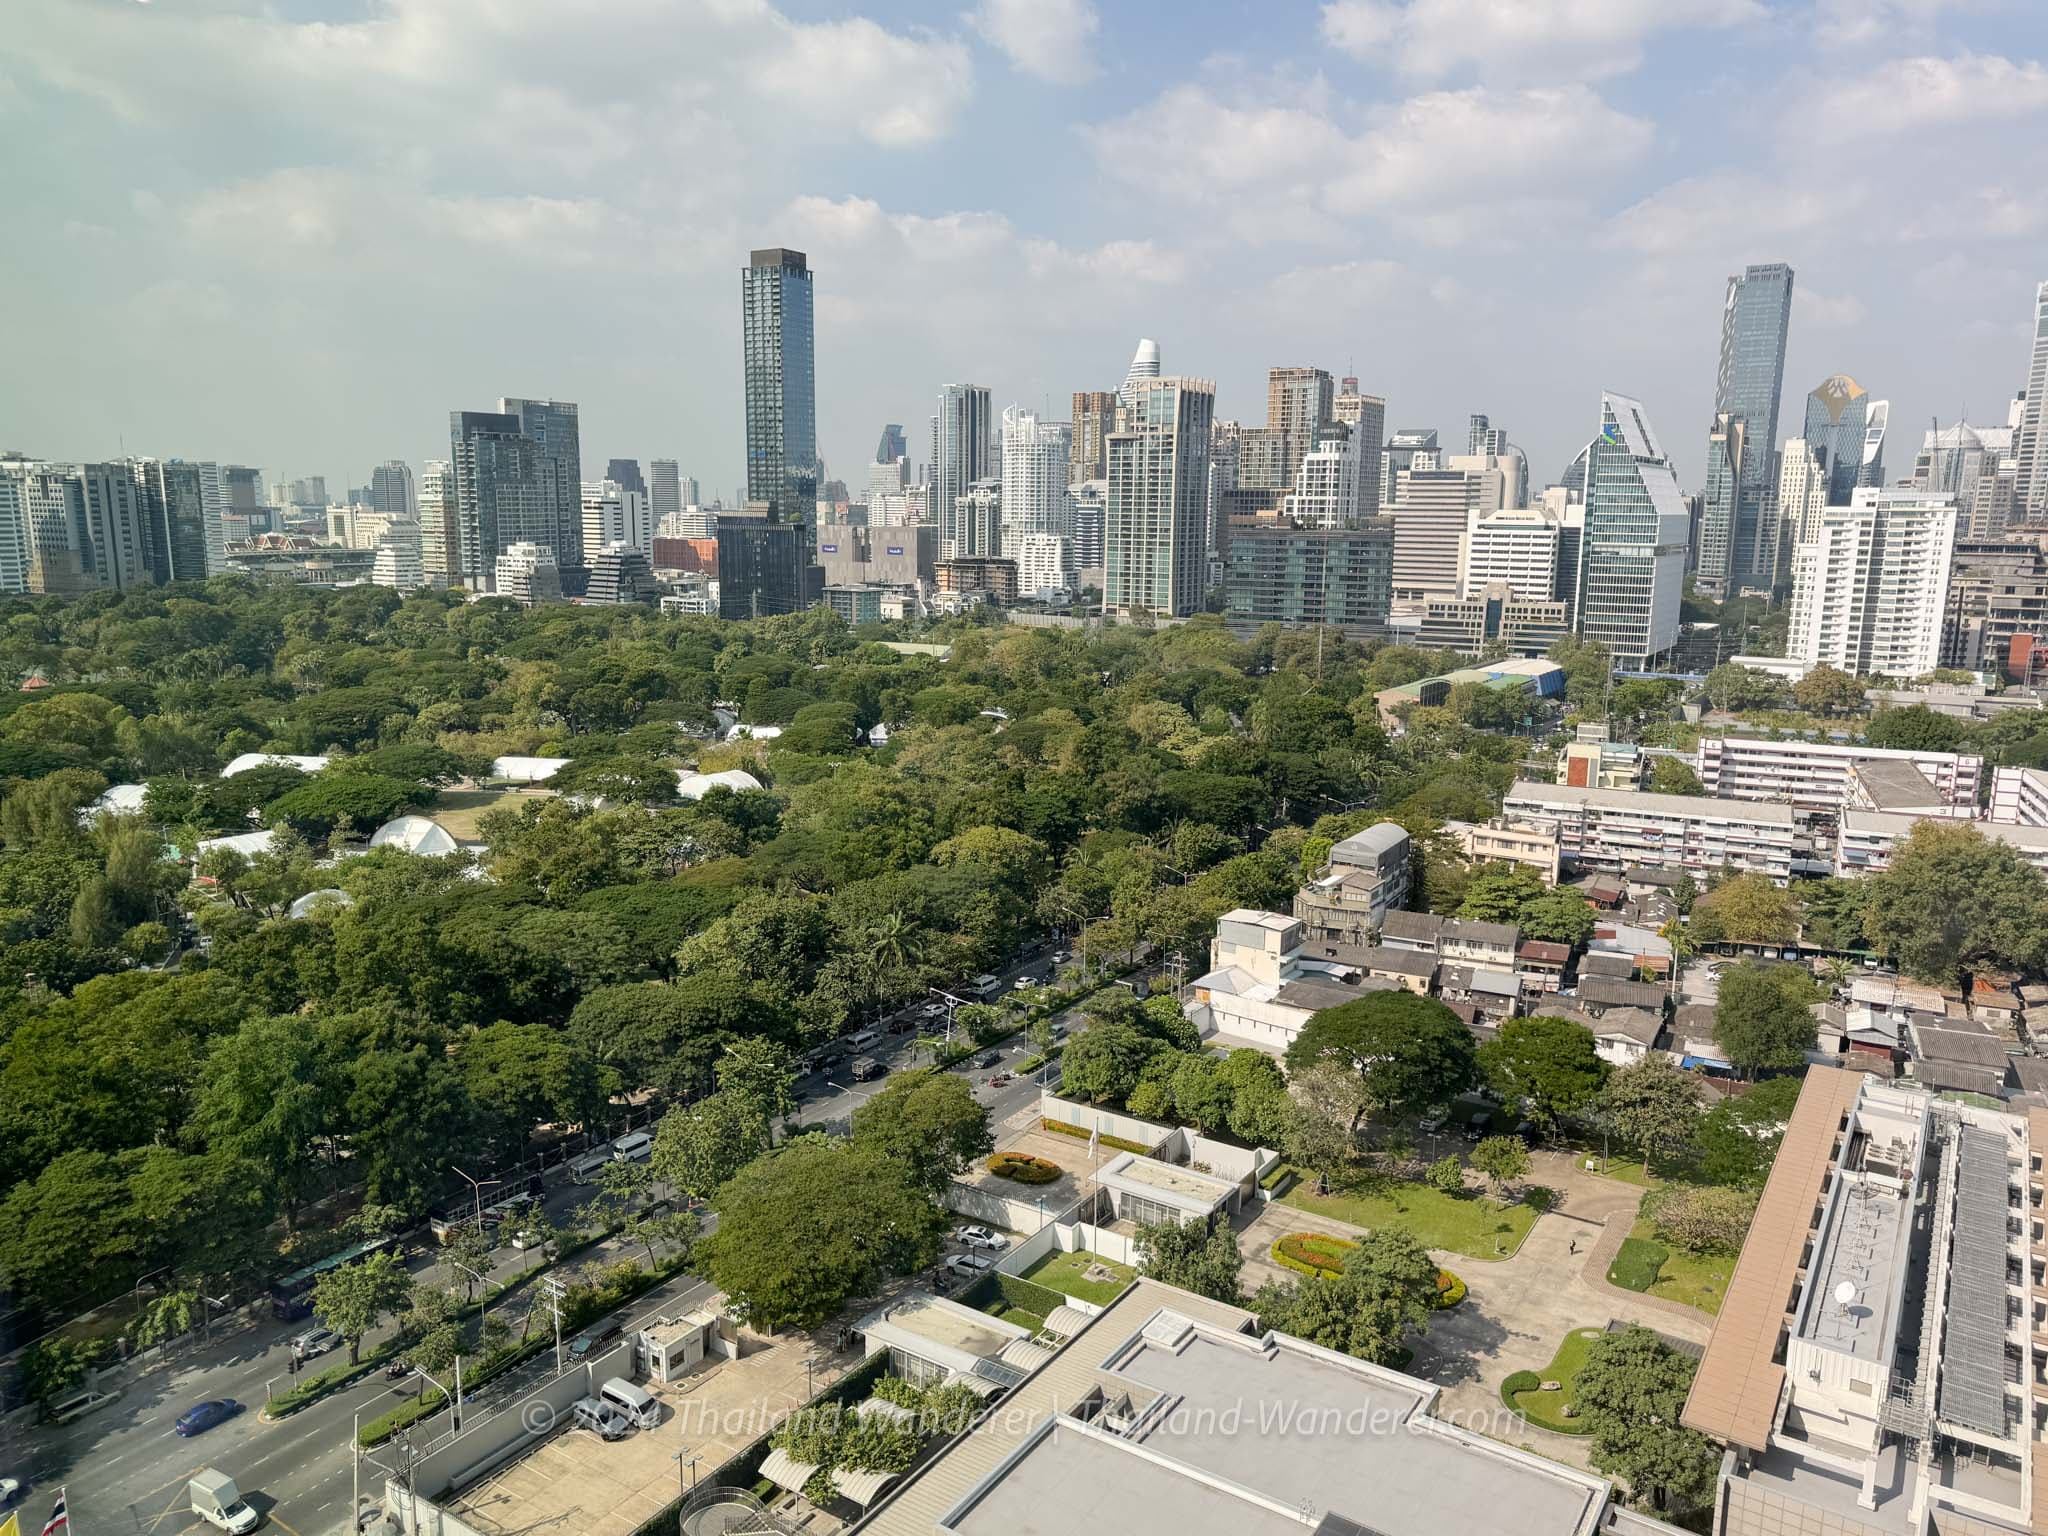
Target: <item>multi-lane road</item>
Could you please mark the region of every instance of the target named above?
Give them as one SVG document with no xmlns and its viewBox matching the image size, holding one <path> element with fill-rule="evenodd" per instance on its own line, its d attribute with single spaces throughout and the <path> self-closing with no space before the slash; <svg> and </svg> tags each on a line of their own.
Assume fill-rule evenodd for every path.
<svg viewBox="0 0 2048 1536">
<path fill-rule="evenodd" d="M 216 1327 L 213 1342 L 187 1348 L 166 1365 L 130 1367 L 119 1401 L 66 1427 L 28 1429 L 0 1442 L 0 1472 L 27 1483 L 24 1524 L 41 1519 L 59 1484 L 68 1488 L 72 1530 L 86 1536 L 212 1536 L 189 1510 L 187 1479 L 204 1466 L 233 1475 L 247 1498 L 285 1536 L 333 1536 L 350 1530 L 354 1426 L 389 1411 L 419 1390 L 416 1382 L 387 1380 L 380 1372 L 274 1423 L 262 1422 L 266 1398 L 292 1386 L 290 1338 L 311 1324 L 276 1322 L 260 1312 Z M 969 1081 L 997 1128 L 1036 1103 L 1046 1071 L 990 1083 L 1036 1051 L 1020 1037 L 948 1069 Z M 798 1082 L 796 1124 L 843 1129 L 856 1106 L 886 1085 L 886 1077 L 855 1084 L 844 1060 L 826 1072 L 807 1075 Z M 630 1309 L 628 1325 L 687 1310 L 711 1292 L 707 1283 L 685 1274 L 646 1295 Z M 493 1410 L 517 1399 L 554 1369 L 551 1351 L 482 1389 L 470 1411 Z M 198 1401 L 231 1397 L 245 1406 L 241 1414 L 189 1440 L 175 1435 L 175 1419 Z M 889 1035 L 865 1053 L 893 1071 L 915 1065 L 913 1043 L 926 1026 Z M 546 1204 L 558 1222 L 592 1193 L 561 1178 L 546 1188 Z M 1051 969 L 1051 953 L 1042 950 L 1011 967 L 1000 977 L 1007 992 L 1019 976 L 1041 982 Z M 530 1261 L 507 1247 L 493 1254 L 493 1276 L 510 1278 Z M 384 1476 L 367 1458 L 361 1474 L 364 1499 L 377 1497 Z M 439 1262 L 430 1252 L 412 1260 L 423 1279 Z M 311 1366 L 321 1370 L 338 1358 L 329 1355 Z M 507 1304 L 523 1313 L 524 1293 Z M 1061 1020 L 1078 1028 L 1077 1012 Z"/>
</svg>

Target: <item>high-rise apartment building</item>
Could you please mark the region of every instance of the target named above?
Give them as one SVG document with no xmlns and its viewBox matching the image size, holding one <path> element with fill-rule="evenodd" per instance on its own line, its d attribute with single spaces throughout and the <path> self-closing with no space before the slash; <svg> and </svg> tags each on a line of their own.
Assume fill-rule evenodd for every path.
<svg viewBox="0 0 2048 1536">
<path fill-rule="evenodd" d="M 204 580 L 209 573 L 221 569 L 224 547 L 215 466 L 186 461 L 143 459 L 133 464 L 149 526 L 150 569 L 153 581 L 162 582 Z"/>
<path fill-rule="evenodd" d="M 754 250 L 743 273 L 743 355 L 745 380 L 747 501 L 767 503 L 772 519 L 809 526 L 815 522 L 819 470 L 816 443 L 813 277 L 803 252 L 780 248 Z"/>
<path fill-rule="evenodd" d="M 649 465 L 649 493 L 651 514 L 658 528 L 668 518 L 679 513 L 694 501 L 694 497 L 685 500 L 677 461 L 670 459 L 653 459 Z"/>
<path fill-rule="evenodd" d="M 1795 546 L 1812 538 L 1818 527 L 1821 512 L 1829 505 L 1830 466 L 1810 438 L 1789 438 L 1781 451 L 1776 500 L 1778 517 L 1787 539 Z"/>
<path fill-rule="evenodd" d="M 397 519 L 388 523 L 377 543 L 372 567 L 371 580 L 373 584 L 406 592 L 415 590 L 426 584 L 426 580 L 421 551 L 421 527 L 415 520 Z"/>
<path fill-rule="evenodd" d="M 1020 597 L 1044 599 L 1071 589 L 1074 584 L 1073 540 L 1062 535 L 1046 533 L 1025 534 L 1014 549 L 1018 567 L 1018 589 Z"/>
<path fill-rule="evenodd" d="M 592 552 L 616 544 L 651 554 L 653 546 L 654 525 L 647 499 L 642 493 L 609 479 L 601 482 L 585 483 L 581 495 L 581 535 L 583 546 Z"/>
<path fill-rule="evenodd" d="M 1362 517 L 1378 515 L 1391 490 L 1381 479 L 1382 459 L 1385 446 L 1385 401 L 1382 397 L 1358 393 L 1355 379 L 1346 379 L 1344 388 L 1335 396 L 1332 408 L 1335 419 L 1351 427 L 1358 442 L 1361 459 L 1359 500 Z"/>
<path fill-rule="evenodd" d="M 95 587 L 88 532 L 84 482 L 76 467 L 17 459 L 0 460 L 0 549 L 0 581 L 14 581 L 13 571 L 19 568 L 22 586 L 4 589 L 39 594 L 80 593 Z"/>
<path fill-rule="evenodd" d="M 517 543 L 532 543 L 553 551 L 559 534 L 551 485 L 545 480 L 539 446 L 524 430 L 520 417 L 509 413 L 454 411 L 450 415 L 456 534 L 453 581 L 477 591 L 489 590 L 495 575 L 497 556 Z M 577 535 L 580 544 L 580 505 Z"/>
<path fill-rule="evenodd" d="M 652 603 L 659 595 L 647 550 L 623 543 L 615 542 L 589 548 L 590 576 L 586 597 L 586 602 L 610 605 Z M 625 495 L 638 497 L 640 493 L 621 490 Z"/>
<path fill-rule="evenodd" d="M 1960 534 L 1952 556 L 1948 594 L 1945 605 L 1941 666 L 2000 673 L 2010 681 L 2026 682 L 2048 656 L 2048 559 L 2048 534 L 2013 531 L 1993 540 L 1979 540 Z"/>
<path fill-rule="evenodd" d="M 461 539 L 456 478 L 450 460 L 426 460 L 417 484 L 420 554 L 423 576 L 427 584 L 441 589 L 462 584 Z"/>
<path fill-rule="evenodd" d="M 1315 367 L 1289 366 L 1269 368 L 1266 428 L 1279 436 L 1281 457 L 1279 472 L 1282 484 L 1291 486 L 1300 462 L 1313 445 L 1322 426 L 1333 419 L 1334 381 L 1327 371 Z"/>
<path fill-rule="evenodd" d="M 97 586 L 124 592 L 154 582 L 154 554 L 143 489 L 131 462 L 116 462 L 83 465 L 79 472 L 84 491 L 87 550 L 87 568 Z"/>
<path fill-rule="evenodd" d="M 954 518 L 954 540 L 952 552 L 947 558 L 962 559 L 984 559 L 1004 557 L 1008 554 L 1004 542 L 1003 482 L 994 476 L 971 482 L 957 501 Z"/>
<path fill-rule="evenodd" d="M 1325 423 L 1297 467 L 1294 490 L 1284 498 L 1281 514 L 1304 528 L 1334 528 L 1350 526 L 1362 519 L 1362 442 L 1351 427 L 1333 420 Z"/>
<path fill-rule="evenodd" d="M 1829 377 L 1807 395 L 1802 439 L 1826 473 L 1825 505 L 1848 505 L 1852 491 L 1863 481 L 1870 400 L 1865 390 L 1850 377 L 1838 374 Z M 1792 519 L 1781 509 L 1781 522 L 1789 527 Z"/>
<path fill-rule="evenodd" d="M 1393 525 L 1393 591 L 1395 599 L 1413 603 L 1433 595 L 1456 596 L 1464 589 L 1465 537 L 1474 502 L 1475 481 L 1458 469 L 1414 468 L 1397 473 L 1394 500 L 1387 513 Z"/>
<path fill-rule="evenodd" d="M 572 402 L 501 397 L 499 412 L 517 418 L 522 432 L 536 445 L 543 519 L 550 533 L 537 541 L 553 549 L 564 586 L 571 596 L 580 595 L 583 569 L 582 540 L 580 429 L 578 406 Z"/>
<path fill-rule="evenodd" d="M 1107 391 L 1075 391 L 1072 396 L 1069 483 L 1107 478 L 1105 443 L 1107 433 L 1114 428 L 1117 394 Z"/>
<path fill-rule="evenodd" d="M 1852 674 L 1911 679 L 1940 666 L 1944 618 L 1955 538 L 1956 506 L 1948 495 L 1901 489 L 1858 488 L 1849 507 L 1823 509 L 1811 537 L 1793 548 L 1793 586 L 1787 656 L 1810 664 L 1831 666 Z"/>
<path fill-rule="evenodd" d="M 940 394 L 933 462 L 932 499 L 939 526 L 941 559 L 969 552 L 959 546 L 962 536 L 957 527 L 957 508 L 974 482 L 991 478 L 991 408 L 988 388 L 970 384 L 945 385 Z"/>
<path fill-rule="evenodd" d="M 1606 645 L 1617 669 L 1646 669 L 1662 664 L 1677 643 L 1689 520 L 1675 474 L 1638 400 L 1607 392 L 1602 396 L 1600 431 L 1588 448 L 1584 527 L 1576 621 L 1583 638 Z"/>
<path fill-rule="evenodd" d="M 1119 403 L 1128 405 L 1133 398 L 1134 388 L 1140 381 L 1161 377 L 1161 356 L 1158 344 L 1151 338 L 1141 338 L 1136 348 L 1124 382 L 1118 393 Z"/>
<path fill-rule="evenodd" d="M 1386 440 L 1381 456 L 1380 481 L 1382 507 L 1390 507 L 1398 495 L 1398 475 L 1413 469 L 1436 469 L 1442 467 L 1436 429 L 1404 428 L 1395 430 Z"/>
<path fill-rule="evenodd" d="M 1072 486 L 1074 527 L 1074 561 L 1077 571 L 1102 572 L 1105 562 L 1107 478 L 1077 483 Z"/>
<path fill-rule="evenodd" d="M 2038 285 L 2032 314 L 2033 330 L 2029 370 L 2013 447 L 2016 467 L 2016 493 L 2022 521 L 2033 522 L 2048 517 L 2048 280 Z"/>
<path fill-rule="evenodd" d="M 1071 463 L 1071 426 L 1063 422 L 1047 422 L 1017 405 L 1001 413 L 1000 493 L 1003 549 L 1012 553 L 1020 549 L 1025 538 L 1036 534 L 1071 538 L 1072 524 L 1069 478 Z"/>
<path fill-rule="evenodd" d="M 1284 518 L 1239 522 L 1231 531 L 1225 578 L 1225 612 L 1229 623 L 1240 630 L 1270 623 L 1290 625 L 1327 625 L 1354 633 L 1383 634 L 1391 606 L 1395 531 L 1388 518 L 1362 519 L 1343 526 L 1307 527 Z"/>
<path fill-rule="evenodd" d="M 18 460 L 0 460 L 0 595 L 19 595 L 29 592 L 30 546 L 30 518 L 28 505 L 26 462 Z"/>
<path fill-rule="evenodd" d="M 375 467 L 370 478 L 368 504 L 375 510 L 392 517 L 415 518 L 418 510 L 414 477 L 410 464 L 401 460 L 391 460 Z"/>
<path fill-rule="evenodd" d="M 1722 438 L 1721 452 L 1740 448 L 1724 498 L 1710 496 L 1703 513 L 1700 551 L 1696 564 L 1696 583 L 1706 595 L 1724 599 L 1752 586 L 1768 590 L 1776 576 L 1777 545 L 1760 525 L 1769 515 L 1766 504 L 1776 484 L 1770 458 L 1775 445 L 1794 278 L 1789 265 L 1754 265 L 1727 280 L 1711 434 Z M 1738 439 L 1729 429 L 1738 420 L 1744 427 Z M 1718 446 L 1710 442 L 1710 462 Z"/>
<path fill-rule="evenodd" d="M 1201 606 L 1206 562 L 1209 450 L 1214 408 L 1214 383 L 1204 379 L 1140 376 L 1127 382 L 1129 397 L 1109 438 L 1105 523 L 1105 607 L 1124 615 L 1185 616 Z"/>
</svg>

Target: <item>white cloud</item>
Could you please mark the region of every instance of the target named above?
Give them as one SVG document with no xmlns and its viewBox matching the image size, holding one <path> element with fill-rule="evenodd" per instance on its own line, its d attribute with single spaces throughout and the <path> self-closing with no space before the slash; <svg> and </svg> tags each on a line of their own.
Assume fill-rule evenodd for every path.
<svg viewBox="0 0 2048 1536">
<path fill-rule="evenodd" d="M 1802 177 L 1780 182 L 1737 171 L 1719 171 L 1669 184 L 1610 218 L 1599 243 L 1656 258 L 1696 258 L 1716 268 L 1757 259 L 1753 252 L 1773 242 L 1838 227 L 1870 203 L 1869 188 L 1852 179 Z"/>
<path fill-rule="evenodd" d="M 1515 93 L 1483 87 L 1428 93 L 1361 114 L 1350 128 L 1320 107 L 1225 101 L 1200 86 L 1178 86 L 1143 108 L 1092 132 L 1097 155 L 1107 173 L 1164 199 L 1219 212 L 1234 235 L 1253 240 L 1329 238 L 1359 216 L 1402 214 L 1410 230 L 1441 243 L 1454 243 L 1489 225 L 1505 241 L 1530 217 L 1575 207 L 1596 178 L 1638 160 L 1652 143 L 1653 125 L 1609 106 L 1588 87 L 1574 85 Z"/>
<path fill-rule="evenodd" d="M 1094 39 L 1101 25 L 1093 0 L 984 0 L 970 18 L 976 30 L 1023 72 L 1055 83 L 1077 83 L 1095 76 Z"/>
<path fill-rule="evenodd" d="M 1831 294 L 1817 290 L 1809 284 L 1795 284 L 1793 304 L 1795 323 L 1802 327 L 1811 326 L 1829 330 L 1852 330 L 1868 318 L 1868 307 L 1853 294 Z"/>
<path fill-rule="evenodd" d="M 1727 28 L 1759 22 L 1766 14 L 1759 0 L 1405 0 L 1329 0 L 1322 9 L 1321 28 L 1326 43 L 1364 62 L 1387 65 L 1420 79 L 1433 80 L 1468 70 L 1484 78 L 1514 81 L 1537 79 L 1597 79 L 1634 70 L 1642 61 L 1646 44 L 1656 33 L 1689 28 Z"/>
<path fill-rule="evenodd" d="M 922 144 L 943 136 L 971 96 L 972 68 L 967 48 L 957 41 L 892 33 L 867 18 L 801 25 L 776 15 L 774 20 L 781 41 L 748 71 L 755 88 L 767 100 L 788 106 L 818 120 L 849 125 L 876 144 L 891 147 Z"/>
<path fill-rule="evenodd" d="M 1943 11 L 1967 8 L 1970 0 L 1817 0 L 1814 10 L 1814 28 L 1821 44 L 1831 47 L 1875 45 L 1896 48 L 1902 43 L 1913 44 L 1930 38 Z"/>
<path fill-rule="evenodd" d="M 1920 56 L 1890 60 L 1860 75 L 1834 79 L 1806 98 L 1794 112 L 1794 121 L 1827 142 L 1848 143 L 1876 136 L 1902 137 L 1955 125 L 2019 118 L 2048 110 L 2048 68 L 2033 60 L 2016 61 L 2002 56 L 1964 53 L 1949 57 Z"/>
</svg>

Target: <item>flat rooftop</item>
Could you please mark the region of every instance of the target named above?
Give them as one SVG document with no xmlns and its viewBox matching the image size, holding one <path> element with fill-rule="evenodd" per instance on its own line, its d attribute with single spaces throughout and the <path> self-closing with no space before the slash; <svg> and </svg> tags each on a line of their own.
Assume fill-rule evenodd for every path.
<svg viewBox="0 0 2048 1536">
<path fill-rule="evenodd" d="M 1799 1336 L 1864 1361 L 1879 1362 L 1891 1314 L 1908 1207 L 1893 1190 L 1845 1176 L 1831 1196 L 1832 1221 L 1813 1276 L 1813 1298 Z M 1842 1286 L 1854 1293 L 1845 1305 L 1836 1298 Z"/>
<path fill-rule="evenodd" d="M 1747 826 L 1766 825 L 1791 831 L 1794 819 L 1793 807 L 1786 803 L 1683 796 L 1589 786 L 1577 786 L 1519 780 L 1510 787 L 1504 803 L 1563 804 L 1687 820 L 1730 822 Z"/>
<path fill-rule="evenodd" d="M 1128 1162 L 1119 1160 L 1106 1166 L 1098 1177 L 1103 1183 L 1117 1179 L 1204 1202 L 1220 1201 L 1228 1196 L 1234 1186 L 1229 1182 L 1180 1166 L 1133 1154 Z"/>
<path fill-rule="evenodd" d="M 982 1359 L 996 1359 L 1013 1340 L 1030 1337 L 1025 1330 L 946 1298 L 914 1293 L 863 1320 L 858 1329 L 865 1334 L 879 1334 L 891 1327 L 907 1336 Z"/>
</svg>

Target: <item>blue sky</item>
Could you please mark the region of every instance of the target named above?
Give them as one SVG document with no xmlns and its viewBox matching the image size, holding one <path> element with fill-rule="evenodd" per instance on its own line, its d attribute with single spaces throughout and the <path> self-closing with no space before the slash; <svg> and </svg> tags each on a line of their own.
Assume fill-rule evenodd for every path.
<svg viewBox="0 0 2048 1536">
<path fill-rule="evenodd" d="M 1167 370 L 1215 378 L 1221 415 L 1259 419 L 1269 364 L 1317 363 L 1389 398 L 1389 425 L 1434 425 L 1461 443 L 1468 413 L 1486 411 L 1549 480 L 1592 431 L 1603 387 L 1642 397 L 1689 487 L 1700 476 L 1725 275 L 1752 260 L 1798 268 L 1782 436 L 1808 387 L 1841 370 L 1893 403 L 1895 471 L 1931 415 L 1998 421 L 2024 378 L 2032 287 L 2048 272 L 2048 7 L 2031 0 L 1273 0 L 849 0 L 14 0 L 0 38 L 0 191 L 15 214 L 0 254 L 11 366 L 0 377 L 0 446 L 58 458 L 145 452 L 261 464 L 273 478 L 323 472 L 337 493 L 382 458 L 444 455 L 446 412 L 513 394 L 578 400 L 588 474 L 613 455 L 674 456 L 716 492 L 740 478 L 738 270 L 756 244 L 806 249 L 817 274 L 819 431 L 829 471 L 857 483 L 883 420 L 905 421 L 918 459 L 936 387 L 966 379 L 1033 406 L 1118 382 L 1138 336 L 1158 338 Z"/>
</svg>

